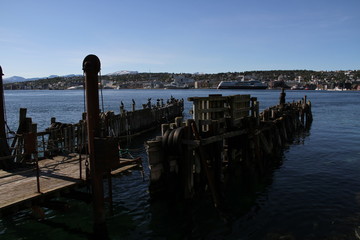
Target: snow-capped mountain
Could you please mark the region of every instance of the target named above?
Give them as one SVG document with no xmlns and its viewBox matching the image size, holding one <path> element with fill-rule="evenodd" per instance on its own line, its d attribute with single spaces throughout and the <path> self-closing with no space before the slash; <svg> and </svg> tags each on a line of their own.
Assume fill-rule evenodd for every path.
<svg viewBox="0 0 360 240">
<path fill-rule="evenodd" d="M 105 74 L 108 75 L 119 75 L 134 74 L 138 74 L 138 71 L 134 71 L 122 70 L 123 71 L 119 71 L 111 73 Z"/>
</svg>

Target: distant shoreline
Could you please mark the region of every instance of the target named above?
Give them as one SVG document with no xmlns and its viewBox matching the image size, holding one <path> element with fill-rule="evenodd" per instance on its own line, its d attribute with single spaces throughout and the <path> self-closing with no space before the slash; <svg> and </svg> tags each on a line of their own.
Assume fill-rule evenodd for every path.
<svg viewBox="0 0 360 240">
<path fill-rule="evenodd" d="M 281 89 L 282 88 L 261 89 L 262 90 L 256 89 L 227 89 L 205 88 L 199 88 L 181 89 L 177 89 L 155 88 L 127 88 L 125 89 L 102 89 L 102 91 L 114 90 L 118 91 L 133 90 L 161 90 L 178 91 L 182 91 L 203 90 L 208 90 L 212 89 L 214 90 L 218 90 L 222 92 L 231 91 L 260 91 L 258 92 L 265 91 L 280 91 Z M 4 91 L 83 91 L 83 89 L 4 89 Z M 297 91 L 306 92 L 310 91 L 315 92 L 329 91 L 330 92 L 356 92 L 360 91 L 360 90 L 354 89 L 350 89 L 338 90 L 332 89 L 310 90 L 306 90 L 294 89 L 296 90 L 288 89 L 284 89 L 287 91 Z"/>
</svg>

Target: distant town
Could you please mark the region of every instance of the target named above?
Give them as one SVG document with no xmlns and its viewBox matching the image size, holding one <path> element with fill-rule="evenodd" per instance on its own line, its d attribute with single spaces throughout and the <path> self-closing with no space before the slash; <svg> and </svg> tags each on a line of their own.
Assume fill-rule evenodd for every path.
<svg viewBox="0 0 360 240">
<path fill-rule="evenodd" d="M 296 90 L 337 90 L 341 91 L 348 90 L 360 90 L 360 70 L 338 71 L 321 71 L 299 70 L 276 70 L 272 71 L 261 71 L 233 72 L 210 74 L 197 73 L 193 74 L 185 73 L 139 73 L 135 71 L 123 71 L 100 76 L 102 89 L 180 89 L 203 88 L 217 88 L 221 81 L 251 81 L 255 80 L 267 85 L 267 89 L 275 89 L 284 88 Z M 83 89 L 83 85 L 84 77 L 77 75 L 69 75 L 67 76 L 52 76 L 45 78 L 34 80 L 28 80 L 24 79 L 18 82 L 10 82 L 4 81 L 4 90 L 60 90 Z"/>
</svg>

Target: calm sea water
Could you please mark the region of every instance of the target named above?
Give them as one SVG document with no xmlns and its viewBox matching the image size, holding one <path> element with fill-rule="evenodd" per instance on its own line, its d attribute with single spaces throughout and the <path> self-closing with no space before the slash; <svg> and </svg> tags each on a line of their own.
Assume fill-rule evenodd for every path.
<svg viewBox="0 0 360 240">
<path fill-rule="evenodd" d="M 231 215 L 226 222 L 212 206 L 211 199 L 204 199 L 193 203 L 191 210 L 179 203 L 162 201 L 150 202 L 148 190 L 148 170 L 144 181 L 139 171 L 135 171 L 130 175 L 114 179 L 114 215 L 107 217 L 110 239 L 300 239 L 358 239 L 355 231 L 360 225 L 360 122 L 358 118 L 360 110 L 360 92 L 287 91 L 287 101 L 298 100 L 306 94 L 311 101 L 314 120 L 309 133 L 300 137 L 284 151 L 281 165 L 273 171 L 272 177 L 264 187 L 252 196 L 235 195 L 229 202 Z M 92 216 L 91 205 L 62 198 L 69 203 L 69 209 L 64 211 L 46 209 L 46 219 L 42 221 L 33 220 L 28 210 L 9 216 L 0 218 L 0 239 L 86 239 L 92 228 Z M 79 121 L 84 110 L 83 91 L 5 91 L 7 117 L 10 128 L 16 130 L 18 122 L 19 108 L 28 108 L 28 117 L 32 117 L 34 123 L 38 123 L 38 129 L 42 130 L 49 126 L 51 117 L 56 117 L 58 121 L 72 123 Z M 264 90 L 258 91 L 182 90 L 103 90 L 104 109 L 118 112 L 121 100 L 128 109 L 131 105 L 131 99 L 135 100 L 138 108 L 150 98 L 154 101 L 158 98 L 184 98 L 219 93 L 224 95 L 249 94 L 259 99 L 261 109 L 277 104 L 279 100 L 279 91 Z M 129 147 L 135 150 L 133 154 L 141 156 L 146 164 L 146 154 L 143 146 L 144 138 L 136 141 Z M 190 118 L 191 102 L 185 101 L 185 117 Z M 155 132 L 145 136 L 149 138 L 159 134 Z"/>
</svg>

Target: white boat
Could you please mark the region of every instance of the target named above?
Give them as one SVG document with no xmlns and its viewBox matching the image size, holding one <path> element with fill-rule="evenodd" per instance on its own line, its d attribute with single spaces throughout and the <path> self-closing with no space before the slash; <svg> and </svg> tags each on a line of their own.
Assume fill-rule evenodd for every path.
<svg viewBox="0 0 360 240">
<path fill-rule="evenodd" d="M 80 85 L 76 86 L 72 86 L 67 88 L 67 90 L 73 90 L 84 89 L 83 86 L 84 85 Z"/>
<path fill-rule="evenodd" d="M 247 81 L 221 81 L 218 86 L 217 89 L 264 89 L 268 88 L 268 85 L 257 80 L 251 80 Z"/>
</svg>

